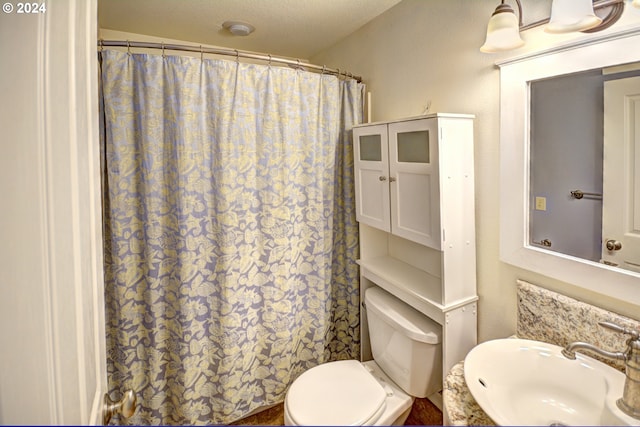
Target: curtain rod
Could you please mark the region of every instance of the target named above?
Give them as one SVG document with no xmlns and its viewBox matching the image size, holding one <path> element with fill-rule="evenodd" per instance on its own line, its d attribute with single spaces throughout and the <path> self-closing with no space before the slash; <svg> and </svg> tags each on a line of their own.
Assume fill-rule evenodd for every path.
<svg viewBox="0 0 640 427">
<path fill-rule="evenodd" d="M 359 82 L 362 82 L 362 78 L 349 72 L 308 63 L 304 63 L 299 60 L 294 60 L 267 54 L 261 54 L 245 51 L 233 49 L 171 44 L 147 42 L 140 42 L 124 40 L 98 40 L 98 44 L 99 48 L 106 47 L 145 48 L 166 50 L 194 52 L 204 54 L 204 53 L 211 54 L 231 56 L 238 58 L 246 58 L 274 63 L 278 63 L 285 64 L 303 69 L 310 69 L 327 74 L 346 77 L 354 79 Z"/>
</svg>

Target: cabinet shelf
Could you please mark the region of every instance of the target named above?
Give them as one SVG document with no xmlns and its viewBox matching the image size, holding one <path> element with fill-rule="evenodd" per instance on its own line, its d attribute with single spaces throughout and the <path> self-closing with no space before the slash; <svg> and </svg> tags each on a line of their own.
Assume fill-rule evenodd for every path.
<svg viewBox="0 0 640 427">
<path fill-rule="evenodd" d="M 457 301 L 453 304 L 442 305 L 442 279 L 437 277 L 390 256 L 380 256 L 374 258 L 358 261 L 362 276 L 370 280 L 440 324 L 444 324 L 446 312 L 478 300 L 477 295 Z"/>
</svg>

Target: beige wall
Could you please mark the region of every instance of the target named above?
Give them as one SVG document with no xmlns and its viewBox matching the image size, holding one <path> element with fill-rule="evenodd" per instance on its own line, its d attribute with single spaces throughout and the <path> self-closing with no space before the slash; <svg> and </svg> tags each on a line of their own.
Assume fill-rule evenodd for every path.
<svg viewBox="0 0 640 427">
<path fill-rule="evenodd" d="M 504 264 L 499 259 L 499 73 L 494 63 L 515 54 L 504 53 L 492 56 L 478 51 L 484 40 L 487 20 L 499 2 L 495 0 L 405 0 L 323 53 L 311 58 L 311 62 L 345 69 L 362 76 L 372 94 L 372 120 L 376 121 L 420 115 L 431 102 L 430 112 L 468 113 L 476 115 L 475 134 L 477 268 L 479 307 L 479 341 L 508 336 L 515 333 L 516 311 L 516 279 L 523 279 L 609 310 L 640 320 L 640 307 L 584 290 L 571 284 L 561 282 Z M 549 36 L 538 28 L 525 32 L 528 47 L 517 52 L 544 48 L 575 36 Z M 526 17 L 527 3 L 523 2 Z"/>
</svg>

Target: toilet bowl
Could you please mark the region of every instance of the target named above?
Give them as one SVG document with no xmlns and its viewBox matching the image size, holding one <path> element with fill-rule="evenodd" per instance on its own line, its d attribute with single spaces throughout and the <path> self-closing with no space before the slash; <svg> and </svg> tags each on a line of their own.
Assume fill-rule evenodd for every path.
<svg viewBox="0 0 640 427">
<path fill-rule="evenodd" d="M 291 426 L 300 425 L 402 425 L 410 412 L 414 398 L 405 393 L 386 376 L 374 361 L 360 362 L 353 360 L 345 360 L 320 365 L 305 372 L 293 383 L 287 394 L 284 407 L 285 425 Z"/>
<path fill-rule="evenodd" d="M 293 382 L 286 395 L 284 407 L 286 425 L 402 425 L 408 416 L 415 397 L 425 397 L 441 389 L 442 383 L 441 326 L 380 288 L 372 287 L 366 291 L 365 298 L 371 343 L 374 360 L 365 362 L 350 360 L 331 362 L 314 367 L 303 373 Z"/>
</svg>

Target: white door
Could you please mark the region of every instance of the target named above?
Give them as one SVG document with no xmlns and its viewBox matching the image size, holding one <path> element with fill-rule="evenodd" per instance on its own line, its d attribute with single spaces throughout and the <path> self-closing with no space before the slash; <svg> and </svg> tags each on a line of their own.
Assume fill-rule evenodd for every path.
<svg viewBox="0 0 640 427">
<path fill-rule="evenodd" d="M 389 124 L 389 161 L 391 221 L 391 229 L 393 234 L 439 250 L 441 245 L 440 228 L 440 215 L 438 169 L 438 136 L 437 119 L 420 119 Z"/>
<path fill-rule="evenodd" d="M 640 77 L 633 77 L 605 82 L 604 95 L 604 152 L 603 175 L 603 209 L 602 260 L 630 270 L 640 271 Z"/>
<path fill-rule="evenodd" d="M 356 217 L 357 221 L 388 232 L 390 231 L 389 189 L 388 135 L 387 130 L 387 124 L 358 127 L 353 129 L 354 149 L 356 210 Z"/>
<path fill-rule="evenodd" d="M 102 395 L 106 392 L 100 191 L 99 176 L 96 39 L 97 35 L 97 0 L 56 0 L 39 2 L 38 13 L 18 14 L 18 2 L 6 2 L 0 16 L 0 123 L 2 151 L 0 158 L 0 264 L 0 424 L 101 424 Z"/>
</svg>

